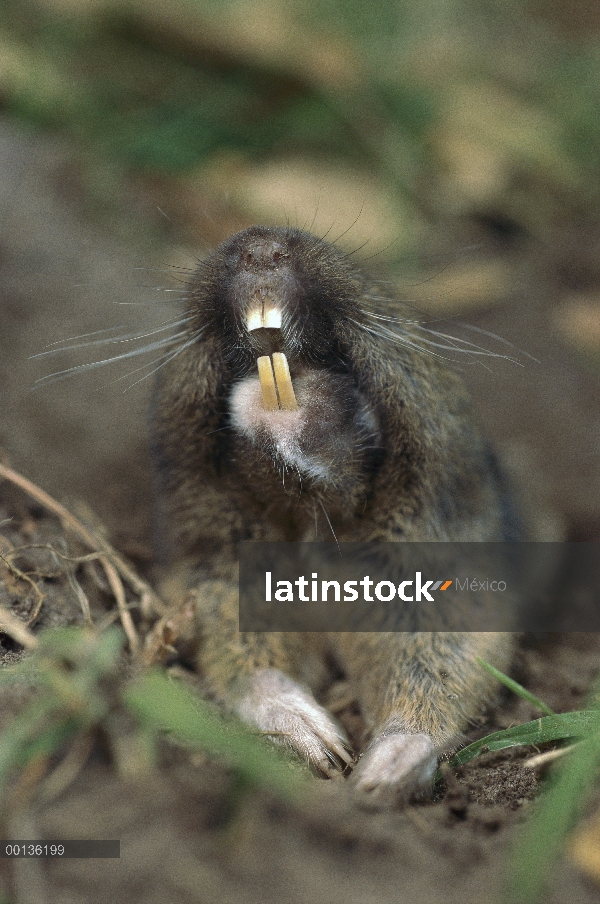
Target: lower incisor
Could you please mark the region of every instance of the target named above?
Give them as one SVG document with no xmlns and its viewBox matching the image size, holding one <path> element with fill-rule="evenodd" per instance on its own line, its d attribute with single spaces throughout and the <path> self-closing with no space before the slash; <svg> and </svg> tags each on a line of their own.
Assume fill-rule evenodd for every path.
<svg viewBox="0 0 600 904">
<path fill-rule="evenodd" d="M 275 352 L 273 355 L 273 366 L 281 407 L 284 410 L 296 411 L 298 407 L 291 379 L 287 359 L 284 353 Z"/>
<path fill-rule="evenodd" d="M 268 411 L 274 411 L 279 409 L 279 404 L 271 360 L 269 356 L 260 356 L 257 361 L 260 381 L 262 391 L 264 408 Z"/>
</svg>

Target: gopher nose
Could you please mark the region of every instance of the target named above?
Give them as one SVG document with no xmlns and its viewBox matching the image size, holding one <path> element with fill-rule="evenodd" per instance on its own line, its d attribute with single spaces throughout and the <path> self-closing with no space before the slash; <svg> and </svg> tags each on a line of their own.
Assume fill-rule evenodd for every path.
<svg viewBox="0 0 600 904">
<path fill-rule="evenodd" d="M 284 247 L 281 243 L 269 238 L 255 240 L 247 245 L 242 253 L 240 262 L 243 269 L 250 270 L 259 270 L 263 269 L 272 270 L 276 270 L 287 256 Z"/>
</svg>

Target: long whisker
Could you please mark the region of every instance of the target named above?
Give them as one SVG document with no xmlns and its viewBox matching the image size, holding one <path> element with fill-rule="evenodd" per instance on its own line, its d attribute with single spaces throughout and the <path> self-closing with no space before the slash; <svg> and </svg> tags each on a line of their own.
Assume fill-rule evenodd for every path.
<svg viewBox="0 0 600 904">
<path fill-rule="evenodd" d="M 151 306 L 155 308 L 160 304 L 169 305 L 173 303 L 173 299 L 155 300 L 157 299 L 148 299 L 150 300 L 132 301 L 118 301 L 112 302 L 113 305 L 118 306 Z M 185 289 L 178 289 L 166 290 L 165 288 L 165 292 L 177 292 L 180 294 L 175 298 L 184 299 L 185 297 Z M 147 287 L 151 289 L 153 287 Z"/>
<path fill-rule="evenodd" d="M 168 350 L 151 361 L 149 361 L 130 371 L 125 374 L 120 376 L 104 385 L 112 385 L 127 379 L 134 375 L 134 374 L 154 365 L 165 358 L 172 353 L 172 349 L 168 347 Z"/>
<path fill-rule="evenodd" d="M 231 425 L 226 425 L 226 426 L 219 428 L 216 429 L 212 431 L 210 431 L 205 435 L 210 435 L 227 430 L 231 430 L 236 429 Z"/>
<path fill-rule="evenodd" d="M 443 356 L 437 354 L 425 348 L 401 335 L 383 327 L 376 329 L 349 318 L 351 322 L 375 336 L 392 341 L 404 346 L 412 348 L 422 353 L 442 360 Z"/>
<path fill-rule="evenodd" d="M 342 256 L 343 260 L 347 260 L 351 257 L 359 252 L 363 248 L 368 245 L 371 240 L 367 238 L 362 244 Z"/>
<path fill-rule="evenodd" d="M 323 511 L 328 524 L 337 546 L 340 557 L 342 556 L 340 545 L 332 525 L 323 503 L 321 499 L 319 499 L 319 503 Z"/>
<path fill-rule="evenodd" d="M 445 351 L 455 352 L 463 355 L 489 357 L 504 359 L 523 366 L 517 360 L 504 355 L 500 355 L 486 350 L 477 350 L 475 347 L 471 348 L 462 348 L 458 347 L 457 343 L 466 340 L 459 340 L 452 336 L 448 336 L 449 343 L 438 343 L 430 339 L 420 338 L 418 343 L 412 343 L 408 340 L 394 332 L 384 328 L 378 334 L 383 338 L 387 338 L 405 345 L 410 345 L 423 353 L 445 360 L 452 360 L 429 350 L 423 347 L 425 345 Z M 480 366 L 489 371 L 490 369 L 480 361 L 476 361 Z M 436 335 L 433 331 L 425 330 L 426 331 Z"/>
<path fill-rule="evenodd" d="M 319 193 L 317 198 L 317 202 L 314 215 L 309 230 L 312 233 L 317 216 L 321 199 L 321 189 L 319 189 Z"/>
<path fill-rule="evenodd" d="M 66 351 L 92 346 L 96 347 L 104 345 L 136 341 L 185 324 L 192 318 L 187 317 L 177 320 L 169 321 L 158 328 L 144 333 L 134 333 L 127 335 L 116 336 L 102 339 L 96 339 L 71 345 L 67 345 L 63 344 L 60 348 L 53 348 L 30 356 L 32 359 L 55 354 Z M 80 337 L 75 337 L 71 339 L 64 340 L 64 342 L 71 342 Z M 53 346 L 58 343 L 52 343 Z"/>
<path fill-rule="evenodd" d="M 362 308 L 363 313 L 374 319 L 375 319 L 392 323 L 405 324 L 415 324 L 424 322 L 422 318 L 415 319 L 403 318 L 398 318 L 376 313 L 364 308 Z M 429 322 L 437 322 L 435 321 L 426 321 Z M 376 296 L 368 296 L 372 298 Z"/>
<path fill-rule="evenodd" d="M 415 329 L 446 340 L 450 345 L 423 338 L 419 341 L 431 346 L 447 350 L 452 350 L 462 354 L 478 355 L 506 360 L 524 366 L 517 358 L 508 355 L 504 355 L 481 346 L 455 335 L 432 329 L 421 320 L 404 319 L 387 316 L 363 309 L 364 313 L 375 320 L 401 325 L 409 324 Z M 538 363 L 538 359 L 494 333 L 466 324 L 459 323 L 458 327 L 480 333 L 513 349 L 520 354 Z M 399 336 L 394 330 L 384 327 L 379 328 L 385 332 L 394 336 Z M 447 322 L 447 318 L 440 318 L 436 321 L 430 320 L 425 323 L 442 322 Z M 393 337 L 389 334 L 388 339 Z"/>
<path fill-rule="evenodd" d="M 151 376 L 179 355 L 183 351 L 190 346 L 195 343 L 201 334 L 202 331 L 197 331 L 193 336 L 193 337 L 176 349 L 176 351 L 168 357 L 159 365 L 126 388 L 124 392 L 128 391 L 136 385 Z"/>
<path fill-rule="evenodd" d="M 183 290 L 178 287 L 169 287 L 162 285 L 158 285 L 136 284 L 135 287 L 137 289 L 142 289 L 152 291 L 162 292 L 167 293 L 182 292 Z M 126 302 L 114 302 L 118 304 L 123 303 L 128 304 Z M 154 303 L 152 302 L 144 302 L 147 303 Z M 180 280 L 177 281 L 181 282 Z"/>
<path fill-rule="evenodd" d="M 498 335 L 492 332 L 470 324 L 466 324 L 460 323 L 461 328 L 482 334 L 516 350 L 516 351 L 530 359 L 536 363 L 540 364 L 541 361 L 526 351 L 520 348 L 513 343 Z"/>
<path fill-rule="evenodd" d="M 431 330 L 424 328 L 420 328 L 432 335 L 443 339 L 447 339 L 451 344 L 450 346 L 441 343 L 437 343 L 432 340 L 424 338 L 420 340 L 429 345 L 446 349 L 450 348 L 460 354 L 489 357 L 509 361 L 520 366 L 526 366 L 516 358 L 508 355 L 500 354 L 476 345 L 468 341 L 455 336 Z M 458 347 L 459 343 L 468 347 L 462 348 Z"/>
<path fill-rule="evenodd" d="M 58 340 L 52 343 L 49 343 L 47 347 L 59 345 L 63 345 L 64 343 L 99 335 L 119 330 L 124 328 L 123 325 L 120 325 L 94 331 L 65 339 Z M 30 357 L 36 357 L 35 355 Z"/>
<path fill-rule="evenodd" d="M 163 348 L 178 341 L 177 340 L 188 334 L 185 330 L 172 336 L 164 338 L 137 349 L 133 349 L 125 353 L 118 355 L 109 358 L 74 366 L 51 374 L 46 375 L 36 380 L 34 385 L 47 385 L 61 379 L 64 379 L 75 374 L 98 368 L 118 361 L 130 358 Z"/>
<path fill-rule="evenodd" d="M 197 267 L 186 267 L 174 265 L 170 267 L 146 267 L 142 266 L 130 268 L 134 271 L 153 272 L 157 272 L 165 274 L 178 273 L 193 273 Z"/>
<path fill-rule="evenodd" d="M 507 360 L 522 365 L 516 358 L 496 352 L 478 345 L 460 337 L 431 329 L 422 325 L 417 324 L 415 328 L 436 337 L 450 341 L 453 347 L 457 352 L 476 355 L 476 354 Z M 423 342 L 427 342 L 433 344 L 432 340 L 422 339 Z M 459 349 L 459 345 L 467 346 Z"/>
<path fill-rule="evenodd" d="M 360 209 L 358 214 L 353 222 L 334 240 L 333 240 L 332 244 L 336 245 L 356 224 L 360 218 L 363 212 L 364 206 L 364 201 Z M 359 246 L 364 248 L 364 245 Z"/>
</svg>

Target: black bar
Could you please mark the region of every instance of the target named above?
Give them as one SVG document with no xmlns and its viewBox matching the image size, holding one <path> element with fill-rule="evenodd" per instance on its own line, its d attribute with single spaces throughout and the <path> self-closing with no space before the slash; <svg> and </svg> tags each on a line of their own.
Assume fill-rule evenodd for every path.
<svg viewBox="0 0 600 904">
<path fill-rule="evenodd" d="M 58 859 L 71 858 L 120 858 L 120 840 L 52 840 L 44 839 L 42 840 L 6 840 L 0 841 L 0 858 L 36 858 Z"/>
<path fill-rule="evenodd" d="M 537 543 L 468 543 L 440 542 L 418 543 L 240 543 L 239 610 L 239 630 L 248 632 L 467 631 L 600 631 L 600 542 Z"/>
</svg>

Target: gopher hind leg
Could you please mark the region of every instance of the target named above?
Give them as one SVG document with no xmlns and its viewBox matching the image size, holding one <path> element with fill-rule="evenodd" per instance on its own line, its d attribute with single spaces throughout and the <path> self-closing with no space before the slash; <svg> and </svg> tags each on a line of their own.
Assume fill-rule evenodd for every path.
<svg viewBox="0 0 600 904">
<path fill-rule="evenodd" d="M 398 798 L 430 791 L 439 755 L 459 739 L 466 727 L 480 716 L 485 705 L 490 702 L 496 686 L 494 680 L 477 662 L 477 656 L 492 662 L 497 668 L 506 668 L 510 660 L 513 639 L 508 634 L 472 633 L 437 633 L 366 634 L 342 635 L 340 639 L 348 673 L 357 689 L 358 698 L 371 735 L 371 740 L 352 776 L 355 789 L 377 805 L 392 805 Z"/>
</svg>

